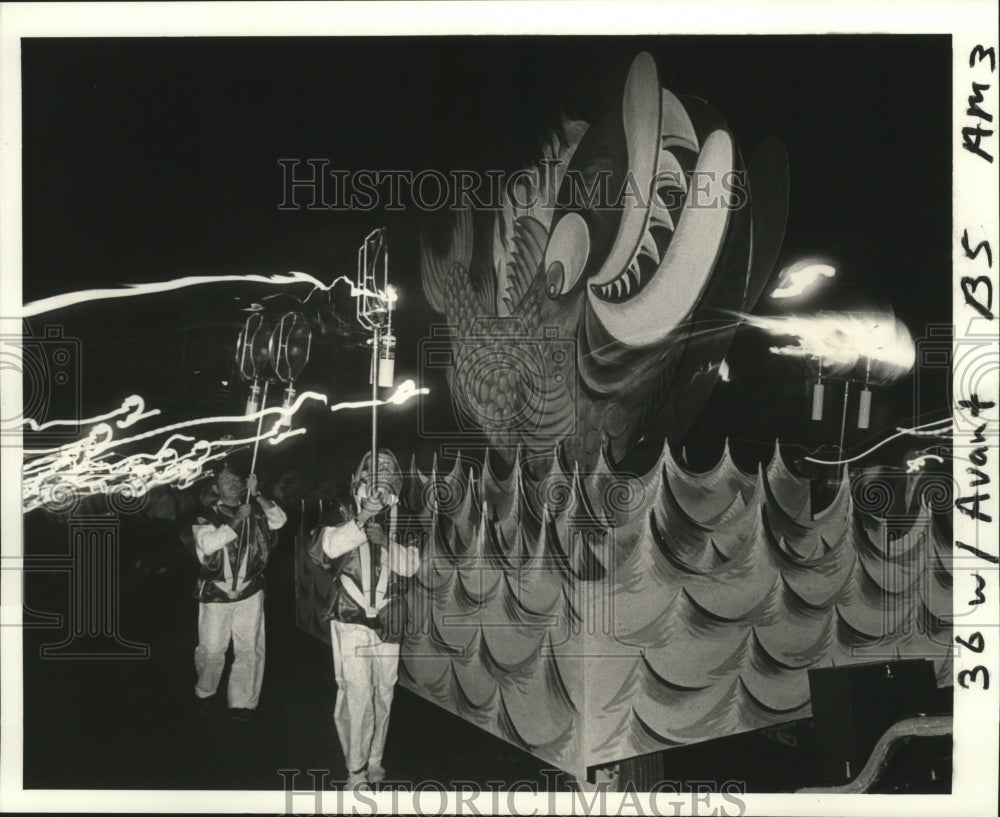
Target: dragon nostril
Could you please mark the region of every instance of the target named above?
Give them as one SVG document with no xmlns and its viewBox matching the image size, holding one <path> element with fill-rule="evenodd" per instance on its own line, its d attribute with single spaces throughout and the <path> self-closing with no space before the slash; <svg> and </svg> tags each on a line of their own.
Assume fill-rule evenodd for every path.
<svg viewBox="0 0 1000 817">
<path fill-rule="evenodd" d="M 546 288 L 548 293 L 551 298 L 555 298 L 559 296 L 562 291 L 565 276 L 563 265 L 560 261 L 554 261 L 548 268 L 546 274 Z"/>
</svg>

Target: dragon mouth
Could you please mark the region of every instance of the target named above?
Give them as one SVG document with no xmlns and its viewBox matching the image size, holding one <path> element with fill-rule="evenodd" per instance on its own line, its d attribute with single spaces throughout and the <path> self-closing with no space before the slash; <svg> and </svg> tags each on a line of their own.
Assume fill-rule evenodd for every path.
<svg viewBox="0 0 1000 817">
<path fill-rule="evenodd" d="M 615 267 L 606 263 L 588 287 L 595 297 L 608 304 L 623 304 L 638 296 L 658 274 L 669 275 L 667 260 L 675 261 L 669 250 L 677 238 L 679 246 L 687 243 L 680 234 L 682 227 L 690 233 L 694 221 L 707 221 L 685 214 L 709 207 L 717 210 L 716 222 L 725 223 L 727 212 L 715 180 L 731 171 L 729 135 L 722 131 L 713 131 L 698 154 L 683 148 L 663 148 L 662 153 L 670 155 L 660 157 L 660 169 L 650 183 L 651 194 L 643 223 L 622 224 L 616 244 L 633 247 L 622 271 L 610 280 L 605 280 Z M 683 171 L 677 154 L 689 169 L 697 157 L 697 165 L 691 170 Z M 626 260 L 613 248 L 612 255 L 616 255 L 615 266 Z M 725 229 L 718 232 L 720 240 Z M 691 185 L 701 185 L 692 191 Z M 626 207 L 639 207 L 627 203 Z"/>
<path fill-rule="evenodd" d="M 591 284 L 591 289 L 598 298 L 608 303 L 622 303 L 638 294 L 649 282 L 660 263 L 668 245 L 671 235 L 658 238 L 664 231 L 657 230 L 654 234 L 651 230 L 647 235 L 651 237 L 643 244 L 643 249 L 629 265 L 622 274 L 607 284 Z"/>
<path fill-rule="evenodd" d="M 629 183 L 638 195 L 627 201 L 617 236 L 608 258 L 589 288 L 601 300 L 612 303 L 621 303 L 635 296 L 647 285 L 662 263 L 683 213 L 683 205 L 687 201 L 692 171 L 700 150 L 695 130 L 682 104 L 671 92 L 659 88 L 654 64 L 648 55 L 640 55 L 633 67 L 627 83 L 623 111 L 629 162 Z M 613 275 L 616 269 L 622 270 L 617 276 Z"/>
<path fill-rule="evenodd" d="M 730 134 L 723 127 L 710 131 L 701 144 L 683 103 L 669 91 L 660 87 L 653 57 L 644 53 L 635 59 L 626 83 L 622 112 L 628 158 L 628 188 L 615 237 L 607 256 L 587 287 L 590 307 L 610 335 L 628 346 L 639 347 L 659 343 L 694 309 L 708 282 L 726 234 L 733 197 L 734 150 Z M 590 243 L 583 218 L 572 212 L 555 224 L 544 259 L 550 297 L 565 293 L 575 287 L 590 257 Z"/>
<path fill-rule="evenodd" d="M 679 214 L 680 207 L 673 204 L 684 201 L 687 193 L 687 185 L 681 186 L 672 181 L 653 191 L 650 207 L 650 217 L 642 238 L 631 260 L 622 273 L 608 283 L 592 283 L 589 288 L 600 300 L 612 303 L 621 303 L 637 295 L 649 282 L 661 264 L 673 237 L 675 228 L 675 219 Z M 680 174 L 679 179 L 683 181 L 686 177 Z"/>
</svg>

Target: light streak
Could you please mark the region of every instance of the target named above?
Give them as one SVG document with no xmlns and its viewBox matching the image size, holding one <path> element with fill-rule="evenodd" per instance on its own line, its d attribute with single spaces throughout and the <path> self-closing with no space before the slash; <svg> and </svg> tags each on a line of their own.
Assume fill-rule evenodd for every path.
<svg viewBox="0 0 1000 817">
<path fill-rule="evenodd" d="M 812 260 L 803 260 L 783 269 L 779 276 L 779 285 L 771 294 L 771 299 L 785 299 L 799 296 L 809 290 L 822 278 L 833 278 L 836 274 L 836 269 L 831 265 L 824 263 L 818 263 Z"/>
<path fill-rule="evenodd" d="M 22 424 L 27 426 L 32 432 L 40 432 L 52 427 L 63 425 L 76 426 L 90 425 L 105 421 L 125 412 L 132 412 L 128 416 L 117 421 L 118 428 L 126 428 L 141 420 L 160 414 L 160 410 L 156 409 L 146 412 L 144 399 L 138 395 L 130 395 L 123 400 L 121 407 L 105 414 L 81 420 L 54 420 L 41 424 L 30 418 L 23 420 Z"/>
<path fill-rule="evenodd" d="M 23 487 L 22 508 L 25 513 L 43 506 L 56 507 L 69 497 L 82 497 L 99 493 L 117 493 L 130 498 L 140 498 L 155 486 L 170 485 L 182 490 L 191 486 L 202 477 L 208 464 L 223 458 L 234 448 L 264 441 L 276 446 L 287 438 L 306 434 L 307 428 L 287 429 L 290 419 L 307 400 L 329 403 L 327 396 L 317 392 L 302 392 L 290 406 L 265 408 L 251 415 L 231 415 L 202 418 L 175 423 L 117 439 L 111 425 L 104 421 L 130 410 L 132 414 L 117 422 L 119 428 L 130 427 L 134 422 L 160 414 L 158 410 L 146 411 L 142 397 L 131 395 L 118 410 L 91 418 L 83 424 L 94 423 L 82 439 L 55 448 L 26 450 L 22 478 Z M 252 436 L 210 441 L 175 432 L 207 424 L 252 423 L 267 416 L 276 417 L 275 422 L 267 430 Z M 429 389 L 417 389 L 412 380 L 406 380 L 390 396 L 377 404 L 403 404 L 415 396 L 429 393 Z M 169 434 L 155 452 L 140 452 L 124 456 L 116 453 L 121 447 Z M 338 403 L 330 407 L 331 411 L 372 406 L 370 401 Z"/>
<path fill-rule="evenodd" d="M 937 455 L 929 454 L 925 454 L 906 461 L 907 467 L 907 473 L 915 473 L 921 470 L 928 460 L 933 460 L 939 463 L 943 463 L 944 459 Z"/>
<path fill-rule="evenodd" d="M 429 388 L 417 388 L 413 380 L 406 380 L 399 385 L 394 393 L 384 400 L 370 400 L 338 403 L 331 407 L 329 411 L 334 412 L 344 409 L 367 408 L 390 404 L 401 405 L 416 396 L 429 394 Z"/>
<path fill-rule="evenodd" d="M 728 312 L 742 319 L 731 323 L 720 324 L 718 320 L 713 319 L 687 322 L 679 325 L 674 333 L 664 340 L 661 349 L 698 340 L 739 327 L 743 321 L 744 313 Z M 580 357 L 581 364 L 587 357 L 600 362 L 602 358 L 602 353 L 616 348 L 618 341 L 611 340 L 604 344 L 591 349 Z M 654 328 L 642 334 L 633 333 L 629 337 L 631 342 L 637 345 L 643 345 L 647 337 L 656 334 L 659 330 Z M 709 328 L 696 328 L 704 324 L 709 324 Z"/>
<path fill-rule="evenodd" d="M 932 429 L 930 430 L 911 430 L 911 436 L 946 436 L 952 432 L 950 428 L 944 435 L 936 430 Z M 937 423 L 942 424 L 946 422 L 950 422 L 950 420 L 942 420 Z M 931 423 L 926 425 L 932 425 Z M 923 428 L 922 426 L 917 428 Z"/>
<path fill-rule="evenodd" d="M 22 317 L 29 317 L 81 303 L 97 300 L 131 297 L 175 290 L 206 284 L 227 282 L 256 283 L 278 286 L 285 286 L 310 282 L 314 288 L 309 295 L 318 290 L 329 290 L 336 282 L 326 285 L 308 273 L 293 271 L 269 275 L 248 274 L 243 275 L 187 276 L 167 281 L 142 284 L 128 284 L 123 287 L 93 289 L 66 293 L 31 302 L 22 306 Z"/>
<path fill-rule="evenodd" d="M 347 283 L 351 288 L 351 296 L 356 298 L 361 297 L 377 299 L 390 304 L 395 303 L 398 299 L 398 295 L 396 290 L 391 284 L 383 291 L 379 290 L 373 291 L 363 287 L 358 287 L 355 281 L 343 275 L 333 281 L 327 289 L 331 288 L 338 283 Z M 308 300 L 312 293 L 304 300 Z"/>
<path fill-rule="evenodd" d="M 807 461 L 823 465 L 838 465 L 849 464 L 862 459 L 893 440 L 903 436 L 931 436 L 946 437 L 952 435 L 952 418 L 945 419 L 931 422 L 911 428 L 897 428 L 896 433 L 877 443 L 861 453 L 850 458 L 837 460 L 823 460 L 811 457 L 803 458 Z M 942 428 L 933 428 L 939 426 Z"/>
<path fill-rule="evenodd" d="M 327 285 L 310 274 L 298 271 L 268 275 L 251 274 L 243 275 L 187 276 L 167 281 L 142 284 L 130 284 L 114 288 L 102 288 L 65 293 L 31 302 L 22 307 L 22 317 L 31 317 L 55 310 L 90 301 L 138 296 L 181 289 L 206 284 L 231 282 L 258 283 L 276 286 L 286 286 L 307 283 L 314 285 L 307 296 L 298 302 L 304 304 L 318 291 L 329 291 L 340 282 L 350 285 L 352 297 L 364 297 L 377 299 L 391 305 L 399 298 L 392 286 L 386 291 L 372 291 L 357 287 L 353 281 L 345 276 L 340 276 Z M 265 308 L 258 302 L 241 311 L 261 311 Z M 275 294 L 260 298 L 264 301 L 279 296 Z"/>
<path fill-rule="evenodd" d="M 341 275 L 335 279 L 328 285 L 322 285 L 314 287 L 303 299 L 296 298 L 294 299 L 304 306 L 308 300 L 318 291 L 329 291 L 339 283 L 345 283 L 351 286 L 352 290 L 352 296 L 357 296 L 360 292 L 356 293 L 355 290 L 354 282 L 346 276 Z M 254 312 L 259 311 L 263 311 L 265 308 L 263 304 L 254 302 L 250 307 L 241 310 Z M 265 301 L 280 297 L 281 293 L 277 293 L 264 296 L 260 300 Z"/>
<path fill-rule="evenodd" d="M 342 275 L 333 280 L 330 284 L 319 287 L 315 287 L 303 298 L 294 298 L 298 303 L 305 305 L 312 296 L 318 291 L 328 291 L 338 284 L 345 283 L 351 287 L 351 296 L 355 298 L 362 297 L 379 300 L 391 305 L 398 300 L 398 295 L 394 287 L 390 286 L 384 291 L 372 291 L 362 287 L 358 287 L 355 282 L 346 276 Z M 264 304 L 256 302 L 240 311 L 246 312 L 260 312 L 265 310 Z M 280 292 L 263 297 L 259 300 L 266 301 L 281 297 Z"/>
<path fill-rule="evenodd" d="M 284 418 L 295 413 L 307 399 L 327 402 L 327 396 L 314 392 L 303 392 L 291 406 L 263 409 L 254 415 L 222 416 L 185 421 L 150 430 L 117 440 L 109 423 L 99 422 L 80 440 L 52 449 L 25 451 L 26 462 L 22 472 L 24 512 L 49 504 L 58 504 L 57 496 L 83 496 L 99 493 L 120 493 L 132 498 L 141 497 L 157 485 L 173 485 L 180 489 L 188 488 L 201 477 L 207 464 L 222 458 L 234 447 L 266 440 L 273 445 L 289 437 L 306 433 L 304 428 L 282 431 Z M 269 415 L 278 415 L 277 421 L 267 430 L 251 437 L 210 441 L 171 432 L 206 424 L 251 422 Z M 119 447 L 170 433 L 155 453 L 142 452 L 111 460 Z M 141 412 L 144 405 L 140 399 L 125 401 L 128 406 L 141 408 L 134 416 L 151 417 L 155 412 Z M 174 447 L 174 443 L 190 443 L 190 448 L 184 453 Z M 104 419 L 119 414 L 121 410 L 100 416 Z M 123 424 L 128 427 L 134 420 L 127 417 Z"/>
<path fill-rule="evenodd" d="M 306 400 L 319 400 L 326 404 L 328 398 L 324 395 L 316 392 L 302 392 L 291 406 L 266 408 L 249 415 L 234 415 L 220 416 L 184 421 L 141 433 L 122 440 L 105 442 L 95 438 L 95 434 L 105 434 L 110 437 L 112 433 L 110 427 L 105 424 L 96 425 L 84 440 L 51 449 L 34 450 L 25 454 L 45 454 L 57 452 L 80 445 L 89 441 L 101 449 L 118 447 L 122 445 L 143 440 L 169 432 L 201 425 L 217 423 L 241 423 L 255 420 L 269 415 L 292 416 Z"/>
</svg>

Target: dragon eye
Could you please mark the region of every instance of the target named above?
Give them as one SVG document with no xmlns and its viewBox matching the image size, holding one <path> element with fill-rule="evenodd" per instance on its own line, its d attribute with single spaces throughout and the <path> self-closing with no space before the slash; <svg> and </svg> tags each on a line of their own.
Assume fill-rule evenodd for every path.
<svg viewBox="0 0 1000 817">
<path fill-rule="evenodd" d="M 563 283 L 565 278 L 563 264 L 559 261 L 554 261 L 549 267 L 546 273 L 546 291 L 551 298 L 556 298 L 562 293 Z"/>
<path fill-rule="evenodd" d="M 546 271 L 546 291 L 551 299 L 567 293 L 576 285 L 587 262 L 590 251 L 590 238 L 587 223 L 579 214 L 569 213 L 559 221 L 553 231 L 545 252 L 543 267 Z"/>
</svg>

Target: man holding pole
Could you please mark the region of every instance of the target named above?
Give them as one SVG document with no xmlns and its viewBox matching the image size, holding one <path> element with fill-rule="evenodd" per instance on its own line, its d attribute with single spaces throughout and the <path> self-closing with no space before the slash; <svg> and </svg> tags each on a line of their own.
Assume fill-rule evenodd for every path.
<svg viewBox="0 0 1000 817">
<path fill-rule="evenodd" d="M 271 532 L 285 525 L 286 515 L 277 504 L 259 494 L 256 475 L 252 473 L 246 482 L 227 466 L 216 477 L 217 500 L 202 512 L 193 528 L 195 547 L 201 567 L 197 591 L 199 602 L 198 645 L 195 651 L 195 665 L 197 673 L 195 712 L 205 718 L 212 712 L 214 698 L 225 663 L 225 654 L 231 639 L 234 647 L 234 659 L 228 685 L 229 716 L 244 722 L 253 717 L 258 703 L 265 665 L 264 572 L 273 544 Z"/>
<path fill-rule="evenodd" d="M 372 451 L 365 454 L 351 481 L 355 507 L 341 524 L 317 528 L 308 552 L 314 561 L 333 575 L 334 588 L 322 617 L 329 619 L 337 693 L 334 718 L 347 766 L 349 787 L 358 789 L 385 778 L 382 760 L 399 659 L 399 643 L 402 637 L 404 577 L 413 576 L 420 564 L 418 548 L 401 546 L 394 540 L 392 520 L 403 480 L 396 458 L 389 450 L 380 449 L 375 470 L 371 469 Z"/>
</svg>

